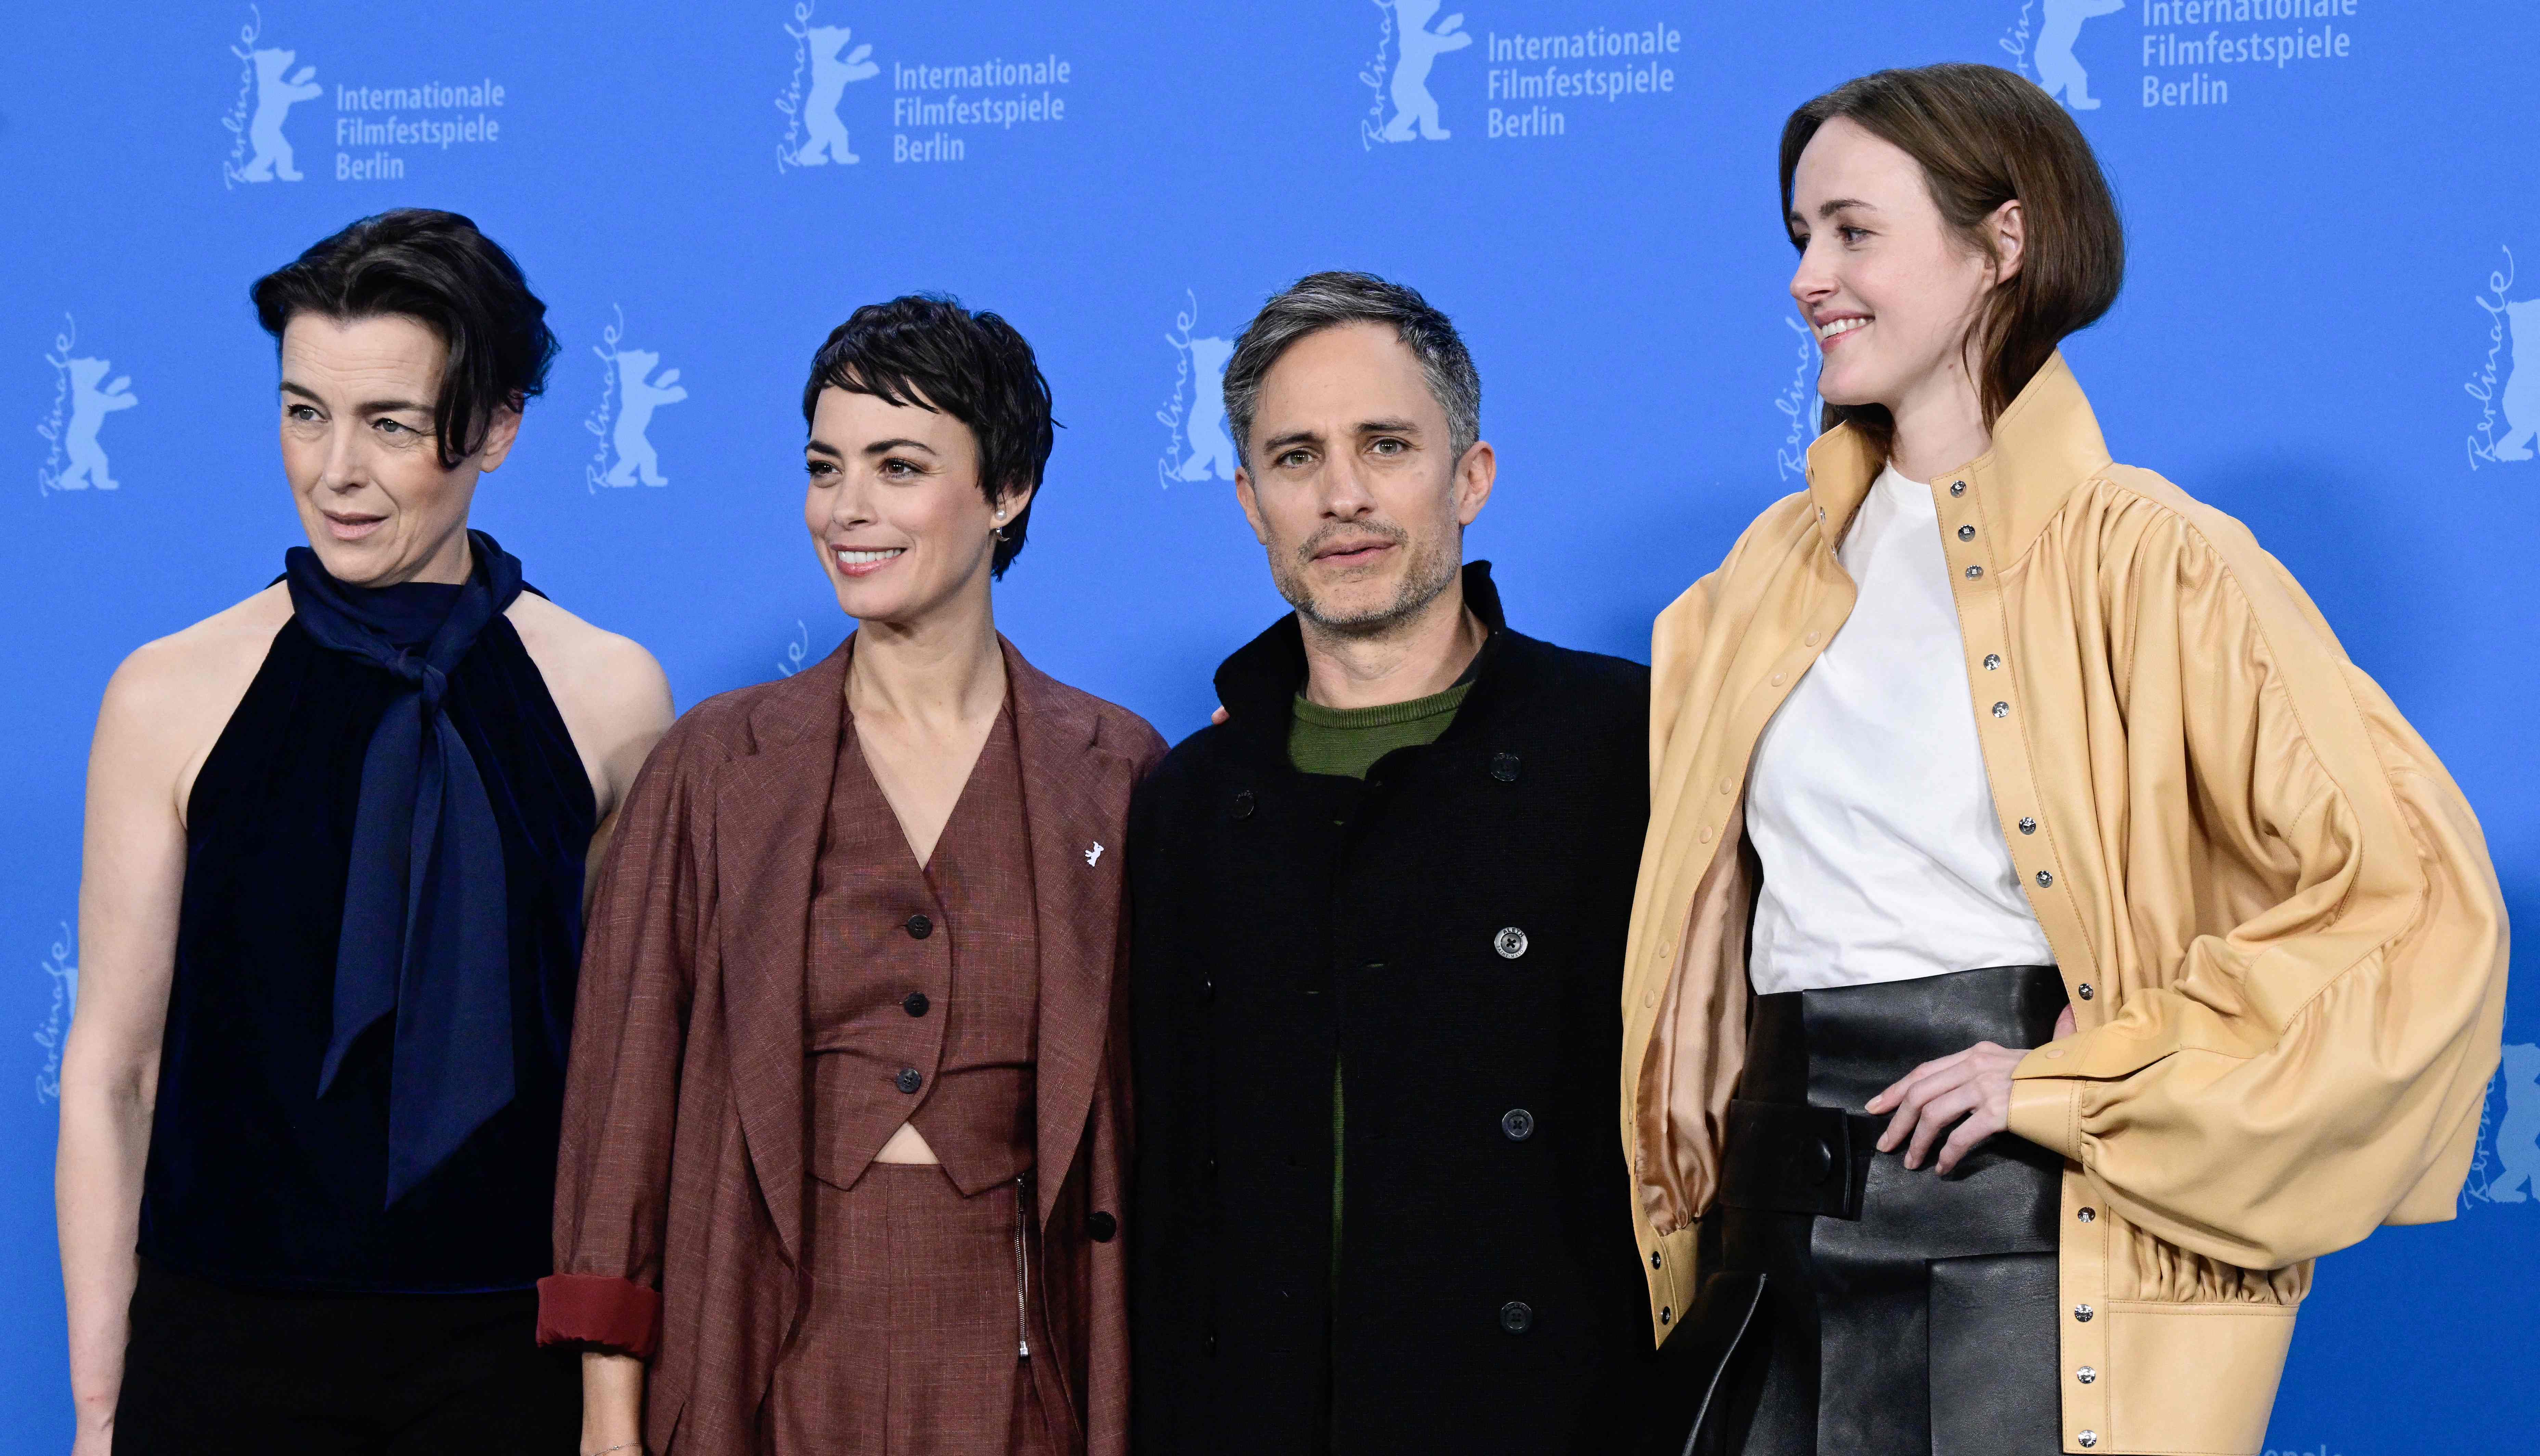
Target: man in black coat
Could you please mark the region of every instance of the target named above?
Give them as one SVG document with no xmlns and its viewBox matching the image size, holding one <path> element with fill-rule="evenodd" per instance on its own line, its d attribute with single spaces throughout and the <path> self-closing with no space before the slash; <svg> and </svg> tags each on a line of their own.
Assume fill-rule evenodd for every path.
<svg viewBox="0 0 2540 1456">
<path fill-rule="evenodd" d="M 1130 834 L 1137 1091 L 1137 1179 L 1132 1211 L 1134 1442 L 1143 1455 L 1614 1452 L 1640 1420 L 1654 1370 L 1614 1106 L 1623 949 L 1647 809 L 1648 671 L 1638 663 L 1561 649 L 1509 630 L 1486 563 L 1461 564 L 1462 534 L 1492 491 L 1494 451 L 1477 438 L 1479 381 L 1452 324 L 1414 292 L 1362 274 L 1316 274 L 1271 301 L 1241 336 L 1224 379 L 1230 426 L 1241 453 L 1236 492 L 1293 613 L 1228 659 L 1215 678 L 1226 718 L 1178 745 L 1140 793 Z"/>
</svg>

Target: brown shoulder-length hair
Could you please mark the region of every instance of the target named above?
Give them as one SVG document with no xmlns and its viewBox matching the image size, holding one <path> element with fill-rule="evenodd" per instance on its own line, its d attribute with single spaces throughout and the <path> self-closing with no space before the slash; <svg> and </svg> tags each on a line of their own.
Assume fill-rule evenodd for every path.
<svg viewBox="0 0 2540 1456">
<path fill-rule="evenodd" d="M 1971 248 L 1994 253 L 1986 220 L 2007 201 L 2020 200 L 2025 224 L 2023 259 L 2017 276 L 1994 289 L 1969 332 L 1982 412 L 1989 429 L 2068 335 L 2102 317 L 2119 294 L 2124 268 L 2124 240 L 2117 205 L 2092 151 L 2072 117 L 2040 88 L 2016 73 L 1984 64 L 1953 63 L 1880 71 L 1852 81 L 1799 106 L 1786 122 L 1779 156 L 1783 218 L 1790 216 L 1795 169 L 1806 145 L 1827 120 L 1845 117 L 1917 160 L 1943 220 Z M 1892 447 L 1893 421 L 1885 407 L 1827 405 L 1823 409 L 1823 429 L 1849 422 L 1884 455 Z"/>
</svg>

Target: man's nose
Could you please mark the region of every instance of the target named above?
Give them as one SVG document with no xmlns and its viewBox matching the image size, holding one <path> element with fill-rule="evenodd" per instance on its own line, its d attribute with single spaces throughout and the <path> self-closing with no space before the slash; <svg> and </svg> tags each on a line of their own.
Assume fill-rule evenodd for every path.
<svg viewBox="0 0 2540 1456">
<path fill-rule="evenodd" d="M 1372 512 L 1376 505 L 1360 460 L 1354 452 L 1336 455 L 1322 475 L 1324 515 L 1343 520 L 1353 520 Z"/>
</svg>

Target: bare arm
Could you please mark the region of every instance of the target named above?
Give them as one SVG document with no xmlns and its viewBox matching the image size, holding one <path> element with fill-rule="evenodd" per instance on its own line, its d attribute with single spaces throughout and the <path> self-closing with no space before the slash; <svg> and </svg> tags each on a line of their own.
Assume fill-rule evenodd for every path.
<svg viewBox="0 0 2540 1456">
<path fill-rule="evenodd" d="M 584 1415 L 580 1450 L 583 1455 L 638 1456 L 641 1451 L 645 1364 L 635 1356 L 587 1351 L 583 1356 Z"/>
<path fill-rule="evenodd" d="M 82 971 L 61 1069 L 56 1203 L 67 1310 L 77 1456 L 106 1456 L 122 1375 L 129 1302 L 135 1282 L 138 1210 L 151 1130 L 184 871 L 185 839 L 174 790 L 188 754 L 186 714 L 169 712 L 170 684 L 144 649 L 118 671 L 106 693 L 90 762 L 79 915 Z"/>
</svg>

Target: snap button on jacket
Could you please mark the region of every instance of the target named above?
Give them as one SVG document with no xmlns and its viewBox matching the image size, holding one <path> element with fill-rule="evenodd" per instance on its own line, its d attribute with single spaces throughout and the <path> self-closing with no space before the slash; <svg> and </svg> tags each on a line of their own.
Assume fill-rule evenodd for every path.
<svg viewBox="0 0 2540 1456">
<path fill-rule="evenodd" d="M 2150 471 L 2112 463 L 2087 402 L 2058 354 L 1998 420 L 1989 453 L 1932 481 L 1966 658 L 1972 713 L 2005 840 L 2072 995 L 2079 1032 L 2027 1056 L 2015 1071 L 2011 1130 L 2063 1155 L 2060 1367 L 2067 1451 L 2257 1454 L 2312 1261 L 2388 1224 L 2451 1217 L 2500 1050 L 2507 944 L 2505 907 L 2477 821 L 2450 777 L 2380 688 L 2350 660 L 2305 592 L 2239 523 Z M 1628 951 L 1620 1113 L 1656 1340 L 1700 1288 L 1695 1230 L 1717 1196 L 1723 1126 L 1740 1070 L 1748 990 L 1744 937 L 1755 873 L 1743 849 L 1743 785 L 1761 728 L 1850 612 L 1856 593 L 1833 549 L 1882 463 L 1848 427 L 1810 449 L 1807 489 L 1766 510 L 1725 560 L 1660 615 L 1653 646 L 1652 806 Z"/>
</svg>

